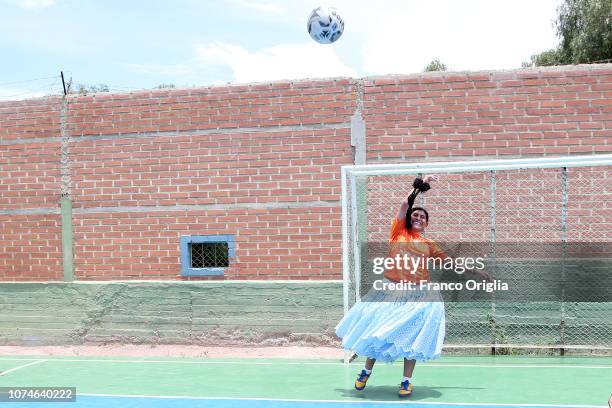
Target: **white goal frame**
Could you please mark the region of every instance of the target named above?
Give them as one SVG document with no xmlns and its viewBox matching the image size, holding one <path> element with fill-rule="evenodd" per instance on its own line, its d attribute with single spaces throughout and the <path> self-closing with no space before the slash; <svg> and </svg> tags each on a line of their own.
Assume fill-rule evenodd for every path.
<svg viewBox="0 0 612 408">
<path fill-rule="evenodd" d="M 357 193 L 357 177 L 362 176 L 403 175 L 430 173 L 461 173 L 473 171 L 494 173 L 499 170 L 510 170 L 533 169 L 556 168 L 565 170 L 574 167 L 597 166 L 605 166 L 612 165 L 612 154 L 589 155 L 516 159 L 507 159 L 464 161 L 432 162 L 385 164 L 353 165 L 341 166 L 342 227 L 343 299 L 344 314 L 348 313 L 350 302 L 351 276 L 355 277 L 355 302 L 359 301 L 359 284 L 361 277 L 359 257 L 361 252 L 358 240 Z M 565 184 L 562 192 L 565 206 L 567 202 L 567 187 Z M 349 253 L 352 253 L 355 259 L 351 261 Z M 351 271 L 351 262 L 356 270 Z M 482 348 L 488 345 L 477 345 Z M 564 349 L 572 347 L 564 345 Z M 353 237 L 352 243 L 349 238 Z"/>
</svg>

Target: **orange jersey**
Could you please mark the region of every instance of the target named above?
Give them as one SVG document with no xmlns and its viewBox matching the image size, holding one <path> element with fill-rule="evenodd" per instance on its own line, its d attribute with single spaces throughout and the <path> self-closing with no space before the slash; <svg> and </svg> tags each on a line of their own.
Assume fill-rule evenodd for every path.
<svg viewBox="0 0 612 408">
<path fill-rule="evenodd" d="M 435 242 L 422 236 L 417 232 L 407 229 L 405 220 L 399 220 L 396 216 L 392 223 L 390 237 L 390 248 L 388 257 L 395 258 L 399 255 L 403 261 L 400 268 L 395 267 L 385 271 L 384 276 L 388 279 L 395 282 L 405 281 L 406 282 L 418 282 L 422 280 L 429 280 L 429 274 L 427 270 L 427 258 L 445 258 L 448 256 L 438 246 Z M 405 264 L 405 255 L 412 259 L 408 264 Z"/>
</svg>

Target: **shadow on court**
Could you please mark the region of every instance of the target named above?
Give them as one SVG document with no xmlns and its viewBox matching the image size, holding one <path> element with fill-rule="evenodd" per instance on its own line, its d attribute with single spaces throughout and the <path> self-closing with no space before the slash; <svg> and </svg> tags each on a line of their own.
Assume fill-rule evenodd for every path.
<svg viewBox="0 0 612 408">
<path fill-rule="evenodd" d="M 366 401 L 373 400 L 379 401 L 384 400 L 392 401 L 405 400 L 416 401 L 426 399 L 437 399 L 442 397 L 443 393 L 439 391 L 444 389 L 479 390 L 486 389 L 483 387 L 432 387 L 422 386 L 414 387 L 413 394 L 409 397 L 403 397 L 401 398 L 397 395 L 399 387 L 399 383 L 397 386 L 393 385 L 377 386 L 368 386 L 364 391 L 358 391 L 354 389 L 335 389 L 335 391 L 345 398 L 355 398 Z"/>
</svg>

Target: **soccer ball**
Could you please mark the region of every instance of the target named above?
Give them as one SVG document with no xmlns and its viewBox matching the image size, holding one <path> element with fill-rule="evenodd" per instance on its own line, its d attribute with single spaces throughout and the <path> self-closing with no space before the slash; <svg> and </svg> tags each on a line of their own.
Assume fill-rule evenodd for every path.
<svg viewBox="0 0 612 408">
<path fill-rule="evenodd" d="M 339 39 L 343 32 L 344 28 L 344 23 L 342 19 L 335 8 L 320 6 L 311 12 L 307 24 L 307 31 L 314 40 L 322 44 L 329 44 L 334 42 Z"/>
</svg>

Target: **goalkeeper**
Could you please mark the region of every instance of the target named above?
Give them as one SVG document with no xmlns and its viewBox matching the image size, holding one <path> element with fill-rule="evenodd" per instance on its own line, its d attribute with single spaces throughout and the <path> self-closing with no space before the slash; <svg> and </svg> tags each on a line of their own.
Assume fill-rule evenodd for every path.
<svg viewBox="0 0 612 408">
<path fill-rule="evenodd" d="M 371 374 L 375 361 L 391 362 L 403 357 L 404 363 L 403 377 L 399 390 L 399 397 L 405 397 L 412 394 L 412 375 L 417 360 L 423 361 L 440 357 L 445 331 L 444 303 L 438 293 L 433 294 L 429 291 L 410 291 L 402 293 L 372 290 L 352 308 L 336 326 L 336 333 L 342 340 L 343 347 L 367 358 L 365 365 L 355 382 L 355 389 L 363 390 Z M 431 182 L 437 180 L 437 176 L 429 175 L 422 179 L 418 178 L 413 182 L 413 191 L 401 205 L 397 214 L 392 222 L 390 237 L 391 248 L 389 256 L 393 257 L 399 253 L 407 253 L 417 256 L 446 258 L 446 256 L 434 242 L 422 236 L 429 222 L 429 213 L 422 207 L 413 207 L 414 201 L 418 194 L 429 190 Z M 425 265 L 415 271 L 393 269 L 385 271 L 385 279 L 392 282 L 429 280 L 429 276 Z"/>
</svg>

